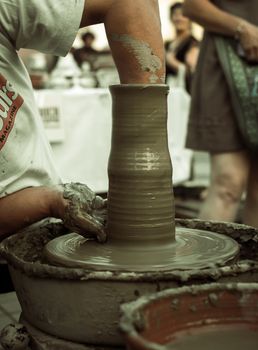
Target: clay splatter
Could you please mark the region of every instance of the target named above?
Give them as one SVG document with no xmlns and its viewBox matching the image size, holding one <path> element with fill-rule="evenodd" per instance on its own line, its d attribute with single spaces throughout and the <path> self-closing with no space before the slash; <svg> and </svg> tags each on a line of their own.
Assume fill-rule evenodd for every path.
<svg viewBox="0 0 258 350">
<path fill-rule="evenodd" d="M 179 299 L 176 298 L 172 300 L 171 305 L 173 310 L 178 310 L 179 306 Z"/>
<path fill-rule="evenodd" d="M 216 306 L 218 302 L 218 296 L 214 293 L 210 293 L 208 297 L 209 299 L 210 304 L 214 306 Z"/>
<path fill-rule="evenodd" d="M 112 40 L 120 42 L 134 54 L 143 71 L 152 73 L 149 79 L 151 83 L 156 83 L 159 79 L 163 80 L 164 77 L 159 78 L 159 76 L 155 73 L 162 68 L 162 62 L 159 57 L 154 54 L 152 49 L 149 44 L 141 40 L 136 39 L 128 35 L 124 34 L 112 34 Z"/>
<path fill-rule="evenodd" d="M 195 305 L 191 305 L 190 308 L 191 313 L 192 312 L 196 312 L 197 311 L 197 307 Z"/>
</svg>

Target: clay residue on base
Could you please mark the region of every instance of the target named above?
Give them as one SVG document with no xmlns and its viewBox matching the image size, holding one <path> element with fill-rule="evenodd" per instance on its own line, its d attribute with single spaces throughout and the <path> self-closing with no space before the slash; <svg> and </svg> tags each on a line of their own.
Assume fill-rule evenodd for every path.
<svg viewBox="0 0 258 350">
<path fill-rule="evenodd" d="M 258 261 L 258 252 L 257 248 L 258 244 L 258 230 L 253 227 L 241 224 L 232 223 L 215 221 L 205 221 L 197 219 L 175 219 L 176 225 L 178 227 L 182 226 L 183 227 L 198 229 L 202 230 L 203 229 L 210 231 L 222 233 L 230 237 L 238 242 L 241 246 L 239 258 L 241 260 L 249 260 Z"/>
<path fill-rule="evenodd" d="M 55 265 L 71 267 L 91 268 L 96 270 L 148 272 L 165 271 L 188 271 L 192 270 L 223 266 L 234 262 L 239 252 L 239 246 L 234 240 L 221 234 L 205 231 L 185 229 L 181 228 L 175 232 L 177 237 L 176 241 L 167 239 L 160 242 L 157 239 L 150 250 L 150 243 L 146 250 L 146 244 L 137 241 L 137 246 L 129 241 L 110 241 L 104 246 L 96 243 L 87 241 L 83 238 L 74 233 L 57 238 L 48 243 L 45 248 L 45 255 L 48 261 Z M 156 235 L 160 230 L 156 230 Z M 152 242 L 151 237 L 148 242 Z M 120 231 L 123 232 L 123 226 Z"/>
<path fill-rule="evenodd" d="M 164 83 L 163 77 L 159 77 L 156 72 L 162 68 L 162 62 L 160 58 L 154 54 L 152 49 L 149 44 L 141 40 L 136 39 L 126 34 L 114 34 L 111 36 L 111 40 L 120 42 L 131 52 L 135 55 L 135 57 L 140 65 L 141 69 L 146 72 L 150 72 L 151 74 L 149 79 L 150 83 L 154 84 L 158 82 L 159 78 Z"/>
<path fill-rule="evenodd" d="M 21 321 L 25 326 L 28 331 L 33 344 L 35 347 L 35 349 L 47 349 L 51 350 L 55 349 L 70 350 L 112 350 L 108 347 L 104 347 L 93 345 L 88 345 L 81 344 L 67 340 L 61 339 L 46 333 L 36 328 L 32 325 L 26 320 L 24 318 L 21 314 Z M 124 350 L 124 348 L 117 347 L 116 350 Z"/>
<path fill-rule="evenodd" d="M 208 283 L 213 281 L 228 282 L 238 281 L 245 282 L 257 281 L 258 267 L 258 230 L 251 227 L 238 224 L 220 223 L 210 223 L 198 220 L 180 220 L 176 219 L 177 226 L 211 230 L 220 232 L 236 239 L 240 246 L 240 253 L 236 262 L 232 264 L 220 267 L 211 267 L 206 269 L 189 271 L 177 271 L 137 272 L 96 271 L 80 268 L 73 268 L 57 267 L 50 264 L 45 260 L 43 253 L 45 245 L 51 240 L 63 234 L 68 233 L 66 229 L 60 224 L 55 223 L 46 225 L 34 230 L 28 229 L 21 233 L 13 235 L 1 242 L 0 247 L 0 254 L 10 265 L 28 275 L 45 278 L 51 277 L 52 278 L 74 280 L 96 280 L 129 281 L 139 282 L 162 281 L 159 290 L 165 289 L 162 284 L 171 286 L 171 281 L 174 281 L 175 285 L 199 283 Z M 253 246 L 251 253 L 248 250 L 249 246 Z"/>
</svg>

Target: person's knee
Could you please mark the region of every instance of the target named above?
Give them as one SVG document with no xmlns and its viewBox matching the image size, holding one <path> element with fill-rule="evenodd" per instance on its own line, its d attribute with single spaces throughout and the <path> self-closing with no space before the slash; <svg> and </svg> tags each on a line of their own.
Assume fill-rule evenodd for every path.
<svg viewBox="0 0 258 350">
<path fill-rule="evenodd" d="M 236 203 L 240 201 L 245 190 L 246 184 L 246 178 L 243 173 L 242 175 L 236 172 L 225 171 L 221 173 L 214 176 L 212 184 L 213 188 L 213 189 L 218 197 L 225 202 L 230 203 Z"/>
</svg>

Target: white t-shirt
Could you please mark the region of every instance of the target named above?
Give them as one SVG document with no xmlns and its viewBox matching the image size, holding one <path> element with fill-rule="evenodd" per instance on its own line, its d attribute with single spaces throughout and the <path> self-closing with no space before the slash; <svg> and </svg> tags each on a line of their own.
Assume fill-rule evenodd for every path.
<svg viewBox="0 0 258 350">
<path fill-rule="evenodd" d="M 0 7 L 0 198 L 27 187 L 56 184 L 61 182 L 53 162 L 51 149 L 45 134 L 42 121 L 37 108 L 30 79 L 26 70 L 16 51 L 22 48 L 28 48 L 51 54 L 65 56 L 70 49 L 79 28 L 84 4 L 84 0 L 0 0 Z"/>
</svg>

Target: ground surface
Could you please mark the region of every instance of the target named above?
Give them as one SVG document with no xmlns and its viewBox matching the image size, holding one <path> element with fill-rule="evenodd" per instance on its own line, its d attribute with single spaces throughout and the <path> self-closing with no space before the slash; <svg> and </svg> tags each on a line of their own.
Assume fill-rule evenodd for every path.
<svg viewBox="0 0 258 350">
<path fill-rule="evenodd" d="M 19 303 L 15 292 L 9 292 L 11 293 L 6 293 L 0 294 L 0 332 L 4 326 L 13 322 L 17 322 L 19 319 L 21 311 L 21 308 Z M 1 344 L 0 346 L 0 350 L 2 350 Z"/>
</svg>

